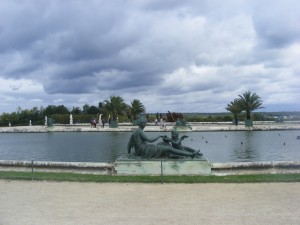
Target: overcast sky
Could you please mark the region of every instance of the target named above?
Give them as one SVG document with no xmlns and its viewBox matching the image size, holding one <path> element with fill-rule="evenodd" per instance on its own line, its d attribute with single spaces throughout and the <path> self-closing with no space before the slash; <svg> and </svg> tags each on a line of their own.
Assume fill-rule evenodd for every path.
<svg viewBox="0 0 300 225">
<path fill-rule="evenodd" d="M 225 112 L 226 105 L 245 91 L 253 91 L 262 98 L 264 109 L 259 111 L 300 111 L 300 0 L 294 0 L 169 0 L 108 0 L 0 0 L 0 113 L 16 111 L 18 106 L 24 109 L 30 109 L 35 106 L 64 105 L 70 108 L 77 106 L 81 107 L 85 104 L 95 105 L 113 95 L 122 96 L 127 104 L 138 98 L 145 106 L 148 113 L 173 111 L 178 112 Z"/>
</svg>

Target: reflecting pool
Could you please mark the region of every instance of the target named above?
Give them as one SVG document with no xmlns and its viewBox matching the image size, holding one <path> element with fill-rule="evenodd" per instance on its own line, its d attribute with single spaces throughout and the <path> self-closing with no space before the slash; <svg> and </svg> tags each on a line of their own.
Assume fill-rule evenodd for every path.
<svg viewBox="0 0 300 225">
<path fill-rule="evenodd" d="M 88 162 L 112 162 L 118 157 L 127 152 L 127 145 L 131 132 L 55 132 L 51 133 L 0 133 L 0 160 L 23 160 L 46 161 Z M 300 130 L 285 130 L 283 131 L 243 131 L 209 132 L 189 132 L 179 133 L 190 136 L 182 142 L 182 144 L 200 150 L 209 161 L 214 162 L 279 161 L 300 161 L 300 140 L 296 137 L 300 135 Z M 172 135 L 167 132 L 146 132 L 149 137 L 153 137 L 159 135 Z"/>
</svg>

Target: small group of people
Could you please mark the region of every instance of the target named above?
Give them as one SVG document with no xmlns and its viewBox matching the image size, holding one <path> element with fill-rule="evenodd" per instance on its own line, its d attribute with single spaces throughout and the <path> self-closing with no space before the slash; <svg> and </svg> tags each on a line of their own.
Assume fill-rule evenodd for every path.
<svg viewBox="0 0 300 225">
<path fill-rule="evenodd" d="M 165 124 L 164 120 L 161 118 L 159 121 L 156 117 L 155 122 L 155 126 L 159 125 L 161 129 L 162 128 L 165 128 L 166 127 Z"/>
<path fill-rule="evenodd" d="M 90 123 L 92 128 L 94 127 L 95 129 L 97 125 L 97 123 L 96 119 L 93 119 L 93 121 L 92 119 Z"/>
<path fill-rule="evenodd" d="M 202 157 L 203 155 L 199 150 L 195 150 L 191 148 L 182 145 L 181 143 L 187 136 L 185 135 L 179 138 L 179 134 L 177 130 L 172 130 L 172 138 L 169 138 L 166 136 L 161 135 L 155 138 L 151 138 L 147 137 L 143 130 L 146 126 L 147 122 L 146 118 L 141 117 L 138 121 L 138 128 L 131 136 L 127 146 L 128 154 L 131 154 L 131 150 L 134 149 L 135 155 L 146 158 L 155 158 L 175 156 L 184 156 L 193 158 L 196 157 Z M 154 144 L 150 144 L 147 142 L 156 142 L 160 137 L 164 141 L 156 145 Z"/>
<path fill-rule="evenodd" d="M 106 127 L 105 126 L 106 121 L 103 117 L 101 123 L 102 121 L 102 128 Z"/>
<path fill-rule="evenodd" d="M 97 120 L 96 119 L 92 119 L 90 123 L 92 128 L 96 128 L 97 126 Z M 101 123 L 101 127 L 104 128 L 105 126 L 106 120 L 103 118 L 102 117 Z M 100 120 L 99 123 L 100 125 Z"/>
</svg>

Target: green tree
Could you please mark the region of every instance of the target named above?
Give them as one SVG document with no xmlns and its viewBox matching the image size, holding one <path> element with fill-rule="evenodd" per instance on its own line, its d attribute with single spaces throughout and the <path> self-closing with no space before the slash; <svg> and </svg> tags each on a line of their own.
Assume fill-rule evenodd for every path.
<svg viewBox="0 0 300 225">
<path fill-rule="evenodd" d="M 233 114 L 235 122 L 235 125 L 238 125 L 238 113 L 239 115 L 242 111 L 242 110 L 239 104 L 239 99 L 235 99 L 235 100 L 230 102 L 225 109 Z"/>
<path fill-rule="evenodd" d="M 68 108 L 67 107 L 63 105 L 60 105 L 56 107 L 56 113 L 59 114 L 70 114 L 70 112 Z"/>
<path fill-rule="evenodd" d="M 81 114 L 81 110 L 80 107 L 73 107 L 71 111 L 71 114 L 76 115 L 80 115 Z"/>
<path fill-rule="evenodd" d="M 88 114 L 88 111 L 90 106 L 88 104 L 84 104 L 83 106 L 83 110 L 81 111 L 85 114 Z"/>
<path fill-rule="evenodd" d="M 257 109 L 262 108 L 262 101 L 260 97 L 255 93 L 252 93 L 251 91 L 247 91 L 241 95 L 239 95 L 238 104 L 242 111 L 245 111 L 247 120 L 250 120 L 251 116 L 251 112 Z"/>
<path fill-rule="evenodd" d="M 134 99 L 131 103 L 130 109 L 130 113 L 135 121 L 138 118 L 139 114 L 143 113 L 145 112 L 145 108 L 143 104 L 137 99 Z"/>
<path fill-rule="evenodd" d="M 19 120 L 19 114 L 15 112 L 11 113 L 3 113 L 1 116 L 1 121 L 0 119 L 1 125 L 3 125 L 7 126 L 9 122 L 10 123 L 12 124 L 10 125 L 17 125 Z"/>
<path fill-rule="evenodd" d="M 90 106 L 87 104 L 86 103 L 83 107 L 83 111 L 81 111 L 85 114 L 88 114 L 95 115 L 99 113 L 99 108 L 95 106 Z"/>
<path fill-rule="evenodd" d="M 109 115 L 112 114 L 112 120 L 115 121 L 117 120 L 118 115 L 122 115 L 126 114 L 126 110 L 128 109 L 128 105 L 125 103 L 123 98 L 119 96 L 115 96 L 113 95 L 112 97 L 111 95 L 109 100 L 105 100 L 104 103 L 105 104 L 104 106 L 105 110 Z"/>
<path fill-rule="evenodd" d="M 100 113 L 99 112 L 99 108 L 95 106 L 90 106 L 88 110 L 87 111 L 88 114 L 92 114 L 92 115 Z"/>
<path fill-rule="evenodd" d="M 44 115 L 62 114 L 70 114 L 69 110 L 63 105 L 56 106 L 54 105 L 49 105 L 49 107 L 48 105 L 44 111 Z"/>
<path fill-rule="evenodd" d="M 99 110 L 99 116 L 101 114 L 103 119 L 107 118 L 108 115 L 105 108 L 105 102 L 99 102 L 98 106 Z"/>
<path fill-rule="evenodd" d="M 25 110 L 17 111 L 19 116 L 18 123 L 20 125 L 26 125 L 28 124 L 30 119 L 32 119 L 32 112 L 30 110 L 26 109 Z"/>
<path fill-rule="evenodd" d="M 2 113 L 2 115 L 0 117 L 0 122 L 1 126 L 7 126 L 10 121 L 11 123 L 11 115 L 8 113 Z"/>
</svg>

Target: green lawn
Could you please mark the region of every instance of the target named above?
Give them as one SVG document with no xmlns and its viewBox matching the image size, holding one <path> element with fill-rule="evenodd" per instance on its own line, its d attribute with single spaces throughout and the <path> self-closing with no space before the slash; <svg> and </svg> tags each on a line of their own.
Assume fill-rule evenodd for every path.
<svg viewBox="0 0 300 225">
<path fill-rule="evenodd" d="M 128 183 L 194 183 L 248 183 L 271 182 L 300 182 L 300 174 L 267 174 L 245 175 L 212 176 L 162 176 L 129 176 L 107 175 L 78 174 L 72 173 L 60 173 L 38 172 L 33 173 L 27 172 L 0 171 L 0 179 L 13 180 L 26 180 L 49 181 L 61 181 L 84 182 L 105 182 Z"/>
</svg>

